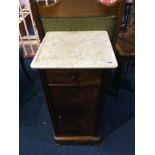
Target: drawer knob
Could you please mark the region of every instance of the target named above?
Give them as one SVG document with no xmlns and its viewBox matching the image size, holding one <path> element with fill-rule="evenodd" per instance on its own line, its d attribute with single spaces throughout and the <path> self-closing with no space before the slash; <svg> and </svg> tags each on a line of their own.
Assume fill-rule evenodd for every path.
<svg viewBox="0 0 155 155">
<path fill-rule="evenodd" d="M 58 118 L 59 119 L 61 120 L 62 119 L 62 115 L 59 115 Z"/>
</svg>

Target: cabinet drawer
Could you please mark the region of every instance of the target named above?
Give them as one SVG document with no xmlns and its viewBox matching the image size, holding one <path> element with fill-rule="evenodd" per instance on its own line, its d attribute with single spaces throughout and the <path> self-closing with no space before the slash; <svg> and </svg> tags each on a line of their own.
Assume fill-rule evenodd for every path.
<svg viewBox="0 0 155 155">
<path fill-rule="evenodd" d="M 101 83 L 101 71 L 99 70 L 82 70 L 76 69 L 78 70 L 45 70 L 45 74 L 47 79 L 48 84 L 55 84 L 62 85 L 60 84 L 69 85 L 81 85 L 79 86 L 100 85 Z"/>
<path fill-rule="evenodd" d="M 100 85 L 101 83 L 101 70 L 79 70 L 77 73 L 77 78 L 78 76 L 77 80 L 79 85 L 84 86 L 89 86 L 89 85 L 91 86 L 96 85 Z"/>
<path fill-rule="evenodd" d="M 67 84 L 76 85 L 77 83 L 76 75 L 74 71 L 70 70 L 45 70 L 45 73 L 48 84 Z"/>
</svg>

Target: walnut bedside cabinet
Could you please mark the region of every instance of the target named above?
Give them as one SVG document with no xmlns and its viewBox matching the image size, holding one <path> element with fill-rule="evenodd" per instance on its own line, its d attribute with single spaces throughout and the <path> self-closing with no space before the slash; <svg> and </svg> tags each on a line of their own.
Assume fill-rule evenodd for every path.
<svg viewBox="0 0 155 155">
<path fill-rule="evenodd" d="M 41 79 L 47 100 L 48 106 L 51 116 L 54 128 L 55 133 L 54 140 L 59 144 L 67 143 L 70 144 L 94 144 L 99 142 L 101 137 L 100 134 L 100 124 L 102 109 L 102 104 L 101 99 L 102 93 L 104 89 L 104 75 L 103 73 L 105 69 L 112 69 L 117 67 L 117 63 L 116 59 L 107 31 L 50 31 L 46 33 L 46 34 L 31 64 L 31 67 L 39 70 Z"/>
</svg>

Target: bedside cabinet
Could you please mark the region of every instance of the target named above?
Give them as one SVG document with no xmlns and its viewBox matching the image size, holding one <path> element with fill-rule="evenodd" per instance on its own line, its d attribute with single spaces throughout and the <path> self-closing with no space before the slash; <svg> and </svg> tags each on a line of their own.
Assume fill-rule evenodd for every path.
<svg viewBox="0 0 155 155">
<path fill-rule="evenodd" d="M 53 124 L 55 133 L 54 139 L 56 143 L 63 144 L 63 143 L 67 144 L 94 144 L 99 142 L 101 138 L 100 129 L 100 123 L 101 118 L 103 101 L 101 103 L 101 98 L 104 94 L 104 79 L 105 75 L 103 74 L 105 70 L 115 68 L 117 67 L 117 63 L 107 31 L 60 31 L 62 32 L 56 31 L 58 32 L 47 32 L 31 64 L 31 67 L 39 70 L 40 75 L 46 97 L 48 102 L 48 106 Z"/>
</svg>

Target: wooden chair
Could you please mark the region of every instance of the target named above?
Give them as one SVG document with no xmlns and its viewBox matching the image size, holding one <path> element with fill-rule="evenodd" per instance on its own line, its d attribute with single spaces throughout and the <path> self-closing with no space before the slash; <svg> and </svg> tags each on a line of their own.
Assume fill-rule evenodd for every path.
<svg viewBox="0 0 155 155">
<path fill-rule="evenodd" d="M 114 89 L 114 94 L 117 95 L 120 87 L 120 82 L 123 76 L 123 74 L 125 74 L 129 72 L 129 71 L 134 69 L 135 65 L 135 28 L 134 17 L 132 18 L 133 22 L 129 25 L 128 30 L 127 32 L 123 32 L 119 34 L 116 44 L 116 46 L 115 50 L 118 62 L 119 67 L 117 68 L 113 83 Z M 126 72 L 126 73 L 123 71 L 123 67 L 124 63 L 127 63 Z M 134 85 L 133 83 L 130 87 L 131 90 L 134 90 Z"/>
<path fill-rule="evenodd" d="M 93 30 L 91 31 L 98 30 L 107 30 L 111 39 L 112 45 L 115 47 L 116 42 L 118 34 L 120 29 L 120 25 L 122 20 L 123 15 L 125 6 L 125 0 L 117 0 L 115 3 L 111 4 L 103 4 L 100 2 L 96 0 L 58 0 L 57 2 L 47 6 L 42 2 L 37 2 L 33 0 L 30 0 L 30 3 L 33 16 L 36 23 L 37 28 L 39 32 L 40 39 L 42 40 L 44 36 L 47 31 L 78 31 Z"/>
</svg>

